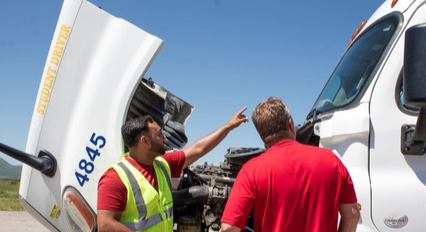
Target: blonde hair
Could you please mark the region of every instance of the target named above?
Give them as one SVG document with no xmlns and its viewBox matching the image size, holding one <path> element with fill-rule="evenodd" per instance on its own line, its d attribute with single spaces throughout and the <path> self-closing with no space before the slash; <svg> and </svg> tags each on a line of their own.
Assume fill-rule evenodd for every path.
<svg viewBox="0 0 426 232">
<path fill-rule="evenodd" d="M 286 139 L 293 139 L 290 133 L 290 123 L 294 123 L 293 122 L 290 112 L 280 98 L 273 96 L 262 102 L 257 105 L 253 112 L 251 117 L 255 127 L 261 138 L 265 144 L 273 144 L 279 141 Z"/>
</svg>

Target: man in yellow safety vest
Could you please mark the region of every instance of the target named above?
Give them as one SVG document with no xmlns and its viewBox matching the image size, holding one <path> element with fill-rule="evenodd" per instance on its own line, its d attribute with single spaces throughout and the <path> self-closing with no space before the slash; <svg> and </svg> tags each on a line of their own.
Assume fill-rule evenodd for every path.
<svg viewBox="0 0 426 232">
<path fill-rule="evenodd" d="M 206 154 L 219 144 L 228 134 L 232 130 L 249 119 L 242 113 L 246 110 L 245 106 L 235 114 L 226 124 L 182 150 L 178 151 L 165 152 L 164 144 L 165 138 L 162 132 L 162 128 L 155 122 L 151 116 L 144 116 L 127 121 L 122 128 L 122 134 L 124 142 L 129 151 L 120 162 L 108 169 L 101 178 L 98 185 L 97 224 L 98 231 L 142 231 L 147 232 L 152 231 L 173 232 L 173 202 L 171 188 L 171 178 L 180 176 L 182 170 Z"/>
</svg>

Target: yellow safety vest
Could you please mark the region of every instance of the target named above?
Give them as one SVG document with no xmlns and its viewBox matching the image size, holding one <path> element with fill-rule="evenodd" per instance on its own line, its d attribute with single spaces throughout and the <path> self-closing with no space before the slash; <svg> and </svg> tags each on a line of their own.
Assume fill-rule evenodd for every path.
<svg viewBox="0 0 426 232">
<path fill-rule="evenodd" d="M 112 166 L 118 174 L 127 189 L 127 200 L 125 209 L 119 221 L 133 231 L 154 232 L 160 231 L 163 232 L 173 232 L 173 200 L 171 190 L 171 172 L 168 164 L 162 157 L 157 157 L 153 164 L 157 178 L 158 188 L 158 193 L 154 188 L 138 170 L 124 158 L 119 163 Z"/>
</svg>

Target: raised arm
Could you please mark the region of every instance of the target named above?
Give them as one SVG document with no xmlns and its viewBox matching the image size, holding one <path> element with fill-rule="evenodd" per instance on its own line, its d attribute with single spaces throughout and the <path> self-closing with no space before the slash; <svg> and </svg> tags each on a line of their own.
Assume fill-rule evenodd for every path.
<svg viewBox="0 0 426 232">
<path fill-rule="evenodd" d="M 228 134 L 232 130 L 237 127 L 244 122 L 248 122 L 248 118 L 242 113 L 248 108 L 244 107 L 235 114 L 227 123 L 210 134 L 200 139 L 188 147 L 183 150 L 185 154 L 186 159 L 185 161 L 184 168 L 190 165 L 216 147 Z"/>
</svg>

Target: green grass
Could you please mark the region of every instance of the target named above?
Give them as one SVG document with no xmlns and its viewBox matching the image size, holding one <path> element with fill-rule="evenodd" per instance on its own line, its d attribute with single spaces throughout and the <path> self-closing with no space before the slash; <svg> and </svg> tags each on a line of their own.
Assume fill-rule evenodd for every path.
<svg viewBox="0 0 426 232">
<path fill-rule="evenodd" d="M 18 180 L 1 180 L 0 178 L 0 211 L 23 211 L 23 207 L 20 205 L 19 200 L 19 189 L 20 181 Z"/>
</svg>

